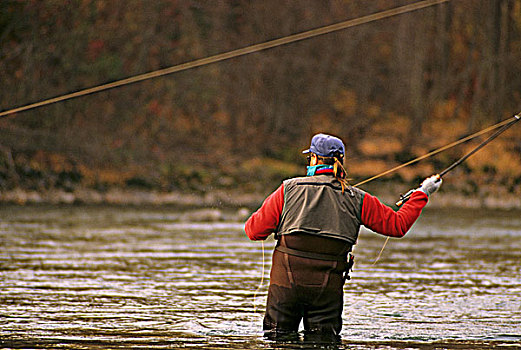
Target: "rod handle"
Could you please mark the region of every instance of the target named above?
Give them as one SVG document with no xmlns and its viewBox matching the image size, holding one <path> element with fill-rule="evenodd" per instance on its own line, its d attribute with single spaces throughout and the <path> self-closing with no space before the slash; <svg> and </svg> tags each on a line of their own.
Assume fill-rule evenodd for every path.
<svg viewBox="0 0 521 350">
<path fill-rule="evenodd" d="M 400 194 L 400 200 L 399 200 L 394 204 L 399 207 L 403 205 L 403 204 L 409 200 L 412 194 L 415 190 L 410 190 L 404 195 L 405 194 Z"/>
</svg>

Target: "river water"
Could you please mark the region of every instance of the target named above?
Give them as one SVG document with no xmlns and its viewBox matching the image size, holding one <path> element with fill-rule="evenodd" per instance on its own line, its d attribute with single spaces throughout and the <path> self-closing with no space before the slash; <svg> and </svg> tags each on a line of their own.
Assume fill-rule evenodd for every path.
<svg viewBox="0 0 521 350">
<path fill-rule="evenodd" d="M 263 251 L 261 243 L 249 241 L 243 232 L 243 224 L 233 212 L 217 214 L 218 221 L 200 221 L 211 216 L 200 212 L 183 212 L 169 208 L 74 207 L 25 207 L 5 206 L 0 209 L 0 348 L 121 349 L 173 349 L 177 348 L 248 349 L 336 348 L 341 349 L 506 349 L 521 348 L 521 216 L 519 211 L 426 210 L 406 238 L 390 240 L 379 261 L 372 265 L 385 239 L 368 231 L 362 231 L 355 250 L 356 262 L 352 280 L 345 285 L 342 343 L 334 345 L 295 340 L 290 342 L 275 342 L 263 338 L 261 328 L 273 240 L 265 241 L 265 280 L 255 296 L 262 277 Z"/>
</svg>

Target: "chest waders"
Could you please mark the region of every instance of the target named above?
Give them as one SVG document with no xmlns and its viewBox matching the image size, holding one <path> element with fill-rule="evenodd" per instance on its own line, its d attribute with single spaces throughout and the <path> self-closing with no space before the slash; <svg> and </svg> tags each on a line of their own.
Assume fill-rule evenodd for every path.
<svg viewBox="0 0 521 350">
<path fill-rule="evenodd" d="M 273 257 L 267 306 L 263 326 L 267 336 L 277 336 L 298 331 L 299 324 L 302 320 L 306 333 L 328 334 L 334 337 L 338 336 L 342 328 L 343 288 L 355 259 L 350 252 L 356 241 L 361 223 L 360 216 L 364 192 L 355 188 L 343 192 L 340 184 L 333 176 L 319 175 L 315 176 L 291 179 L 284 182 L 284 208 L 276 235 L 278 240 Z"/>
</svg>

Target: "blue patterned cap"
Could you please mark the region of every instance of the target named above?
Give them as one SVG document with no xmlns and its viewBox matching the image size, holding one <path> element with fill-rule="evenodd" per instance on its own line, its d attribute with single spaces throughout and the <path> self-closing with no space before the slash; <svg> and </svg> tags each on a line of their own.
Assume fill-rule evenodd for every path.
<svg viewBox="0 0 521 350">
<path fill-rule="evenodd" d="M 339 138 L 329 135 L 320 133 L 314 136 L 311 141 L 311 145 L 309 149 L 303 151 L 303 153 L 310 153 L 310 152 L 322 157 L 334 157 L 338 152 L 343 156 L 345 153 L 345 148 L 343 142 Z"/>
</svg>

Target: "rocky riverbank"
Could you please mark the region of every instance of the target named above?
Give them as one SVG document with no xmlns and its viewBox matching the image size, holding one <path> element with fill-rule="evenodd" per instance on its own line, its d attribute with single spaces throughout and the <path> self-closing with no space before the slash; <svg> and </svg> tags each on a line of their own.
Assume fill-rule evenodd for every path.
<svg viewBox="0 0 521 350">
<path fill-rule="evenodd" d="M 236 191 L 228 191 L 222 190 L 202 193 L 144 191 L 121 189 L 112 189 L 102 192 L 90 189 L 80 189 L 70 192 L 57 189 L 41 192 L 19 189 L 0 192 L 0 203 L 20 205 L 34 205 L 49 204 L 70 205 L 75 204 L 98 205 L 151 205 L 155 206 L 166 205 L 191 208 L 245 208 L 256 209 L 262 202 L 268 193 L 244 193 Z M 449 208 L 453 207 L 464 208 L 521 209 L 521 196 L 500 191 L 495 192 L 487 191 L 471 195 L 448 191 L 435 194 L 429 204 L 429 208 Z M 372 191 L 385 203 L 394 203 L 398 195 L 387 190 L 381 189 Z"/>
<path fill-rule="evenodd" d="M 168 205 L 184 207 L 248 207 L 255 206 L 263 200 L 262 195 L 258 194 L 251 194 L 235 193 L 220 191 L 204 194 L 196 193 L 146 191 L 122 189 L 113 189 L 102 192 L 90 189 L 82 189 L 71 192 L 55 189 L 41 192 L 19 189 L 14 189 L 9 191 L 4 191 L 0 193 L 0 203 L 6 203 L 22 205 L 47 204 L 78 204 L 99 205 L 103 204 L 112 205 Z"/>
</svg>

